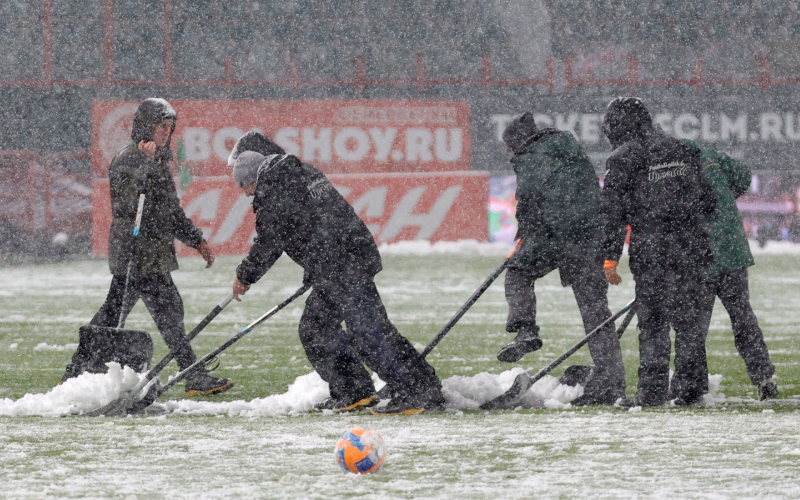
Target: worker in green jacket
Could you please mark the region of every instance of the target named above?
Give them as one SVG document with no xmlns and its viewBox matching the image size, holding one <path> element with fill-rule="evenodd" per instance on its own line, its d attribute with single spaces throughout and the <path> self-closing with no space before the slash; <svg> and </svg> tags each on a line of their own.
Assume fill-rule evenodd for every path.
<svg viewBox="0 0 800 500">
<path fill-rule="evenodd" d="M 713 264 L 702 271 L 701 278 L 704 284 L 703 293 L 700 303 L 704 311 L 703 319 L 707 330 L 711 320 L 715 297 L 719 297 L 731 320 L 735 346 L 744 361 L 752 383 L 758 387 L 758 396 L 760 400 L 775 398 L 778 394 L 778 388 L 772 377 L 776 369 L 769 359 L 769 353 L 756 317 L 750 304 L 747 268 L 754 264 L 740 214 L 736 205 L 736 199 L 747 191 L 751 182 L 751 172 L 747 166 L 724 154 L 708 148 L 698 148 L 705 175 L 711 184 L 715 194 L 717 206 L 709 237 L 709 241 L 713 255 Z M 691 145 L 697 147 L 693 142 L 685 141 Z"/>
<path fill-rule="evenodd" d="M 517 177 L 516 197 L 517 201 L 518 236 L 523 243 L 510 260 L 506 271 L 505 292 L 509 310 L 506 331 L 517 333 L 516 338 L 498 353 L 497 359 L 504 362 L 518 362 L 525 354 L 539 349 L 542 345 L 536 320 L 536 298 L 534 290 L 535 281 L 558 268 L 562 285 L 572 287 L 587 334 L 611 316 L 607 301 L 608 284 L 604 276 L 602 248 L 604 236 L 600 186 L 593 166 L 580 145 L 570 132 L 550 128 L 538 129 L 530 112 L 511 121 L 503 133 L 503 140 L 513 155 L 511 162 Z M 625 375 L 621 349 L 612 323 L 598 332 L 588 345 L 595 365 L 592 377 L 585 383 L 584 394 L 571 403 L 577 405 L 614 404 L 616 400 L 625 396 Z"/>
</svg>

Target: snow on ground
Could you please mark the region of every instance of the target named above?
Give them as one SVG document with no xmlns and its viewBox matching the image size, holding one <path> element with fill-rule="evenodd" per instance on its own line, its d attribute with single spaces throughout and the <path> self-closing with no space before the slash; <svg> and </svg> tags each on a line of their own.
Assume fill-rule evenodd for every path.
<svg viewBox="0 0 800 500">
<path fill-rule="evenodd" d="M 106 405 L 134 387 L 143 376 L 135 373 L 128 366 L 121 370 L 119 364 L 111 362 L 107 374 L 85 374 L 67 381 L 44 394 L 28 394 L 15 401 L 7 398 L 0 400 L 0 416 L 61 416 L 82 414 Z M 188 399 L 172 400 L 155 404 L 152 408 L 156 412 L 186 415 L 224 415 L 236 417 L 262 417 L 296 415 L 311 411 L 315 404 L 329 397 L 328 384 L 322 380 L 315 371 L 297 378 L 284 394 L 276 394 L 248 401 L 240 400 L 224 402 L 199 401 Z M 447 411 L 477 410 L 481 404 L 501 395 L 511 387 L 516 376 L 523 372 L 523 368 L 516 368 L 497 374 L 482 372 L 472 376 L 453 376 L 442 381 Z M 544 408 L 553 409 L 571 409 L 570 401 L 583 394 L 583 387 L 562 385 L 556 377 L 546 376 L 540 380 L 520 399 L 518 407 L 528 409 Z M 706 404 L 725 403 L 725 394 L 718 393 L 722 375 L 711 375 L 709 379 L 710 391 L 706 398 Z M 376 388 L 380 390 L 384 383 L 374 375 Z"/>
<path fill-rule="evenodd" d="M 503 242 L 479 242 L 475 240 L 461 240 L 454 242 L 443 241 L 432 243 L 426 240 L 404 241 L 390 244 L 384 243 L 378 247 L 382 255 L 414 255 L 447 254 L 491 256 L 496 255 L 507 255 L 514 246 Z M 756 240 L 749 240 L 751 252 L 755 255 L 800 255 L 800 245 L 787 241 L 770 241 L 762 248 Z M 627 256 L 627 245 L 624 252 Z"/>
</svg>

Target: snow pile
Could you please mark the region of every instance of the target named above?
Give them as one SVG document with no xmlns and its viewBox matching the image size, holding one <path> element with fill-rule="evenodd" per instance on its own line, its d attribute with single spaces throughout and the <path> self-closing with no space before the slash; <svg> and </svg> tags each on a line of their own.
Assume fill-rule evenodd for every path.
<svg viewBox="0 0 800 500">
<path fill-rule="evenodd" d="M 126 366 L 122 370 L 119 363 L 107 363 L 109 370 L 107 374 L 91 374 L 87 373 L 71 379 L 43 394 L 27 394 L 16 401 L 6 398 L 0 400 L 0 416 L 58 416 L 85 413 L 107 404 L 116 399 L 125 391 L 131 390 L 140 380 L 140 376 L 130 368 Z"/>
<path fill-rule="evenodd" d="M 109 363 L 109 372 L 105 374 L 85 374 L 70 380 L 44 394 L 28 394 L 16 401 L 9 399 L 0 400 L 0 416 L 56 416 L 85 413 L 105 405 L 117 398 L 125 391 L 131 390 L 139 381 L 141 377 L 126 366 L 122 371 L 117 363 Z M 223 402 L 198 401 L 186 399 L 156 403 L 153 408 L 168 413 L 187 415 L 222 415 L 248 417 L 296 415 L 311 411 L 315 404 L 329 397 L 329 387 L 315 371 L 299 377 L 290 385 L 285 393 L 246 401 L 242 400 Z M 478 409 L 480 405 L 499 396 L 509 389 L 523 368 L 516 368 L 497 374 L 482 372 L 473 376 L 454 376 L 442 381 L 447 410 L 452 411 Z M 520 398 L 519 408 L 549 408 L 553 409 L 570 408 L 570 401 L 583 394 L 583 387 L 561 385 L 557 378 L 548 375 L 541 379 Z M 709 393 L 706 397 L 706 403 L 711 404 L 729 401 L 719 391 L 722 375 L 711 375 L 709 379 Z M 377 376 L 372 376 L 378 391 L 385 385 Z"/>
<path fill-rule="evenodd" d="M 187 400 L 168 401 L 162 405 L 169 412 L 178 414 L 197 415 L 203 415 L 226 414 L 232 416 L 242 416 L 246 417 L 292 415 L 310 411 L 315 404 L 330 396 L 328 386 L 315 371 L 297 378 L 288 388 L 286 393 L 273 395 L 263 398 L 257 398 L 247 402 L 242 400 L 227 402 L 211 402 Z"/>
<path fill-rule="evenodd" d="M 75 351 L 78 347 L 78 343 L 69 343 L 65 345 L 50 345 L 44 342 L 36 345 L 33 350 L 36 351 Z"/>
<path fill-rule="evenodd" d="M 442 254 L 475 255 L 486 256 L 507 255 L 513 247 L 507 243 L 501 242 L 479 242 L 475 240 L 443 241 L 432 243 L 426 240 L 413 240 L 411 241 L 401 241 L 396 243 L 388 244 L 384 243 L 379 246 L 379 250 L 382 255 L 419 255 Z"/>
<path fill-rule="evenodd" d="M 448 409 L 477 409 L 480 405 L 501 395 L 509 389 L 517 375 L 523 372 L 523 368 L 515 368 L 496 375 L 483 372 L 470 377 L 464 376 L 453 376 L 443 381 L 443 387 Z M 545 376 L 534 384 L 523 396 L 520 400 L 520 406 L 524 408 L 565 408 L 571 400 L 583 394 L 583 388 L 579 386 L 573 387 L 559 384 L 558 379 L 551 376 Z"/>
</svg>

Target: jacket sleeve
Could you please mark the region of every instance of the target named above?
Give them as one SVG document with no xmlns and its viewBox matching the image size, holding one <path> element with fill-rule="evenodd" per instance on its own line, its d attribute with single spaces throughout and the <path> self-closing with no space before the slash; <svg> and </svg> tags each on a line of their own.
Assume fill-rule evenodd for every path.
<svg viewBox="0 0 800 500">
<path fill-rule="evenodd" d="M 281 240 L 276 227 L 277 222 L 275 214 L 271 213 L 266 209 L 256 211 L 256 228 L 257 234 L 247 256 L 241 262 L 236 271 L 237 278 L 243 285 L 250 285 L 258 281 L 274 264 L 283 253 Z"/>
<path fill-rule="evenodd" d="M 602 194 L 602 206 L 605 217 L 605 233 L 604 256 L 605 260 L 618 262 L 621 257 L 627 232 L 628 220 L 627 200 L 633 179 L 632 166 L 627 158 L 613 154 L 607 161 L 607 167 Z"/>
<path fill-rule="evenodd" d="M 752 174 L 750 169 L 744 164 L 728 156 L 723 153 L 719 153 L 720 158 L 719 162 L 721 169 L 725 174 L 730 188 L 733 193 L 735 198 L 742 196 L 750 187 L 752 179 Z"/>
<path fill-rule="evenodd" d="M 296 157 L 290 155 L 269 170 L 260 172 L 254 207 L 256 207 L 256 236 L 248 254 L 237 268 L 237 279 L 247 286 L 258 281 L 272 266 L 282 254 L 291 230 L 291 221 L 301 213 L 302 208 L 299 201 L 299 188 L 302 184 L 296 176 L 300 162 Z"/>
<path fill-rule="evenodd" d="M 170 219 L 175 237 L 188 246 L 195 248 L 199 246 L 204 240 L 202 230 L 198 228 L 186 214 L 181 206 L 177 195 L 177 191 L 170 175 L 167 184 L 169 204 L 172 208 Z"/>
</svg>

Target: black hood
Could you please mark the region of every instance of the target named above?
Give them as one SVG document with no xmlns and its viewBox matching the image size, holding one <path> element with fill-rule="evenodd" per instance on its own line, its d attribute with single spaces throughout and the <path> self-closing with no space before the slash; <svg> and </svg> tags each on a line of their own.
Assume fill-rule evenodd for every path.
<svg viewBox="0 0 800 500">
<path fill-rule="evenodd" d="M 286 154 L 284 150 L 277 144 L 261 133 L 254 131 L 249 131 L 238 139 L 228 159 L 228 166 L 233 167 L 238 156 L 245 151 L 252 151 L 260 154 L 265 157 L 277 154 Z"/>
<path fill-rule="evenodd" d="M 133 141 L 137 143 L 141 141 L 147 142 L 152 141 L 152 133 L 153 127 L 167 120 L 173 120 L 172 132 L 174 132 L 177 115 L 175 111 L 172 107 L 166 100 L 155 98 L 147 98 L 139 106 L 135 114 L 131 136 Z M 166 146 L 169 147 L 169 141 Z"/>
<path fill-rule="evenodd" d="M 502 135 L 503 140 L 507 146 L 515 153 L 519 153 L 533 135 L 537 133 L 537 128 L 532 113 L 527 112 L 522 115 L 511 120 L 506 127 Z"/>
<path fill-rule="evenodd" d="M 640 98 L 634 97 L 618 97 L 610 102 L 603 120 L 602 130 L 615 149 L 631 139 L 642 137 L 647 133 L 653 130 L 652 117 Z"/>
</svg>

